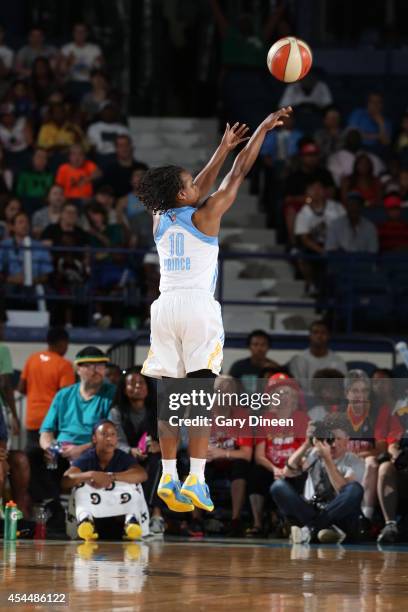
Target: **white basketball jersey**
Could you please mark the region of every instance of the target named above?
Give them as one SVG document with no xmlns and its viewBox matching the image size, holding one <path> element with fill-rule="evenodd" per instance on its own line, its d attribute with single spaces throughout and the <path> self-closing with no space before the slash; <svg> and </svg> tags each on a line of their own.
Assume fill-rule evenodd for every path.
<svg viewBox="0 0 408 612">
<path fill-rule="evenodd" d="M 194 226 L 192 216 L 197 209 L 190 205 L 170 210 L 161 216 L 154 237 L 160 260 L 160 292 L 176 291 L 186 289 L 199 289 L 214 293 L 217 281 L 218 267 L 218 238 L 205 235 Z"/>
</svg>

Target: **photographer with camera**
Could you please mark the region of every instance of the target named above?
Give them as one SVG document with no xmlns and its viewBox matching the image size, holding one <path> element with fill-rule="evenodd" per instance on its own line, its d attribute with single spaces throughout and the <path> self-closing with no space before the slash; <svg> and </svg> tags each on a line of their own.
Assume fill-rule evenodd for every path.
<svg viewBox="0 0 408 612">
<path fill-rule="evenodd" d="M 364 473 L 364 461 L 354 454 L 347 451 L 349 439 L 349 428 L 347 420 L 342 414 L 334 413 L 326 416 L 323 421 L 310 424 L 307 432 L 308 438 L 289 458 L 284 469 L 285 479 L 276 480 L 272 485 L 270 491 L 272 497 L 281 512 L 294 523 L 291 532 L 292 544 L 307 544 L 316 533 L 319 543 L 340 543 L 347 537 L 352 537 L 357 526 L 363 494 L 362 482 Z M 307 474 L 303 496 L 299 495 L 291 484 L 290 479 Z"/>
</svg>

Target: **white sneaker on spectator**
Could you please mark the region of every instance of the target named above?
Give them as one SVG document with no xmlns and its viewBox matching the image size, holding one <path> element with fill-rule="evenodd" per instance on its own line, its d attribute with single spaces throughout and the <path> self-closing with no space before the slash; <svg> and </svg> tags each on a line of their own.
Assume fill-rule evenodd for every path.
<svg viewBox="0 0 408 612">
<path fill-rule="evenodd" d="M 300 527 L 296 526 L 292 526 L 291 529 L 290 540 L 292 544 L 309 544 L 311 537 L 311 533 L 310 529 L 306 526 Z"/>
<path fill-rule="evenodd" d="M 165 530 L 165 522 L 162 516 L 153 516 L 150 520 L 149 526 L 150 530 L 150 533 L 156 535 L 160 534 L 164 534 Z"/>
<path fill-rule="evenodd" d="M 330 528 L 323 529 L 318 532 L 318 538 L 319 542 L 324 543 L 339 543 L 343 542 L 346 537 L 346 533 L 339 528 L 335 525 L 331 525 Z"/>
</svg>

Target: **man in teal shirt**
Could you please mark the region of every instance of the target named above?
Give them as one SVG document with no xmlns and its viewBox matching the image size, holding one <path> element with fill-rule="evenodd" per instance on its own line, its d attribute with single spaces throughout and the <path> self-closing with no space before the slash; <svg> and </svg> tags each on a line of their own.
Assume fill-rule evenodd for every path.
<svg viewBox="0 0 408 612">
<path fill-rule="evenodd" d="M 106 365 L 109 360 L 98 347 L 89 346 L 79 351 L 75 359 L 75 364 L 80 382 L 62 389 L 57 393 L 45 417 L 40 430 L 40 446 L 49 457 L 49 447 L 57 442 L 61 444 L 61 456 L 70 461 L 78 458 L 83 451 L 91 447 L 92 431 L 95 424 L 102 419 L 107 419 L 115 391 L 115 386 L 105 381 Z"/>
</svg>

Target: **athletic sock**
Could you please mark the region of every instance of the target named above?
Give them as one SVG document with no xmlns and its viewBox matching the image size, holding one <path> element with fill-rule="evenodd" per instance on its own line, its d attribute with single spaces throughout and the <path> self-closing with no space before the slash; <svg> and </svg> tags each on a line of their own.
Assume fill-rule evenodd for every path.
<svg viewBox="0 0 408 612">
<path fill-rule="evenodd" d="M 205 482 L 204 470 L 205 472 L 206 459 L 195 458 L 191 457 L 190 460 L 190 475 L 195 475 L 201 484 Z"/>
<path fill-rule="evenodd" d="M 179 480 L 177 469 L 177 460 L 175 459 L 162 459 L 162 463 L 163 475 L 165 474 L 169 474 L 174 480 Z"/>
<path fill-rule="evenodd" d="M 371 521 L 373 517 L 375 509 L 374 507 L 368 506 L 362 506 L 362 511 L 364 515 L 367 519 Z"/>
</svg>

